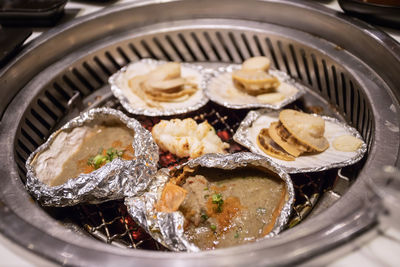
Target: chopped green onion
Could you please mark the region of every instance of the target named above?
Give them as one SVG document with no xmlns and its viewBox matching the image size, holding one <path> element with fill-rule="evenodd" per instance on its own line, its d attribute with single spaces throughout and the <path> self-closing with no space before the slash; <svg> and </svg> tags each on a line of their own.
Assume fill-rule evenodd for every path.
<svg viewBox="0 0 400 267">
<path fill-rule="evenodd" d="M 216 227 L 213 223 L 211 226 L 210 224 L 210 229 L 214 231 L 216 231 Z"/>
<path fill-rule="evenodd" d="M 238 238 L 239 236 L 239 234 L 236 230 L 236 234 L 235 232 L 234 238 Z"/>
<path fill-rule="evenodd" d="M 111 148 L 107 149 L 106 154 L 107 155 L 103 155 L 103 148 L 100 148 L 98 152 L 98 154 L 93 157 L 90 157 L 87 162 L 87 165 L 92 166 L 96 169 L 100 168 L 104 163 L 108 163 L 117 158 L 118 158 L 122 157 L 124 150 L 118 151 L 117 149 Z"/>
<path fill-rule="evenodd" d="M 213 204 L 217 204 L 216 212 L 217 211 L 219 213 L 223 212 L 222 211 L 222 206 L 224 202 L 222 198 L 222 195 L 220 194 L 213 194 L 212 197 L 212 202 Z"/>
<path fill-rule="evenodd" d="M 204 190 L 205 191 L 209 190 L 208 187 L 205 187 Z"/>
<path fill-rule="evenodd" d="M 209 195 L 207 193 L 205 196 L 204 194 L 204 199 L 208 199 L 209 197 Z"/>
<path fill-rule="evenodd" d="M 213 194 L 212 196 L 212 200 L 214 204 L 215 204 L 222 200 L 222 195 L 220 194 Z"/>
<path fill-rule="evenodd" d="M 202 214 L 204 215 L 201 215 L 201 218 L 205 221 L 209 218 L 206 214 Z"/>
<path fill-rule="evenodd" d="M 104 156 L 100 155 L 96 155 L 93 160 L 93 165 L 94 165 L 96 169 L 100 167 L 100 165 L 104 163 L 106 160 L 106 158 Z"/>
<path fill-rule="evenodd" d="M 93 164 L 92 163 L 94 158 L 93 156 L 89 158 L 87 162 L 87 166 L 88 164 L 89 166 Z"/>
</svg>

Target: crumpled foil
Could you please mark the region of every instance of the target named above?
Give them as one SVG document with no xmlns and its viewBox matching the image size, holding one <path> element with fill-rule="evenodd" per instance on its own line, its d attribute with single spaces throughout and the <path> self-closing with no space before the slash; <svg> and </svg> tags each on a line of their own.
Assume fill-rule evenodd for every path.
<svg viewBox="0 0 400 267">
<path fill-rule="evenodd" d="M 46 142 L 33 152 L 29 157 L 26 163 L 27 175 L 26 187 L 31 194 L 43 205 L 48 206 L 69 206 L 84 202 L 93 204 L 115 199 L 121 199 L 126 196 L 134 196 L 146 190 L 151 181 L 152 177 L 157 171 L 156 165 L 159 158 L 158 147 L 153 140 L 150 132 L 143 128 L 137 120 L 128 117 L 120 111 L 108 108 L 100 108 L 90 110 L 73 119 L 62 127 L 59 131 L 63 131 L 83 126 L 84 124 L 98 119 L 103 120 L 108 117 L 118 119 L 128 127 L 134 131 L 134 137 L 132 145 L 135 157 L 133 160 L 127 160 L 115 159 L 111 162 L 92 172 L 87 174 L 81 174 L 76 178 L 70 179 L 65 183 L 61 185 L 52 187 L 40 181 L 36 176 L 34 168 L 31 164 L 35 156 L 50 147 L 58 132 L 53 133 Z"/>
<path fill-rule="evenodd" d="M 331 142 L 333 138 L 327 138 L 331 146 L 326 151 L 309 156 L 300 156 L 294 161 L 285 161 L 277 159 L 266 154 L 258 147 L 256 141 L 252 140 L 250 132 L 253 125 L 260 117 L 271 117 L 273 121 L 278 121 L 279 111 L 273 111 L 266 109 L 261 109 L 254 111 L 250 111 L 241 123 L 233 137 L 236 142 L 246 147 L 254 153 L 260 154 L 275 162 L 280 167 L 289 173 L 299 173 L 323 171 L 334 168 L 338 168 L 351 165 L 362 159 L 367 150 L 367 146 L 364 141 L 359 149 L 355 152 L 351 154 L 335 151 Z M 356 129 L 338 120 L 338 119 L 326 116 L 319 116 L 327 122 L 335 124 L 343 130 L 347 134 L 354 136 L 359 139 L 364 140 Z M 330 132 L 329 129 L 325 129 L 325 137 L 337 135 L 339 132 Z M 263 128 L 267 128 L 266 124 Z M 305 158 L 309 158 L 306 162 Z"/>
<path fill-rule="evenodd" d="M 174 251 L 184 251 L 195 252 L 201 250 L 197 246 L 187 240 L 184 235 L 184 217 L 180 211 L 170 213 L 158 212 L 153 208 L 157 202 L 165 185 L 169 181 L 171 171 L 168 169 L 160 169 L 157 173 L 149 187 L 148 192 L 136 197 L 126 198 L 125 203 L 132 218 L 150 234 L 153 238 L 166 247 Z M 219 168 L 227 170 L 250 166 L 261 166 L 274 172 L 285 182 L 288 198 L 284 205 L 272 231 L 262 239 L 275 236 L 284 229 L 289 218 L 294 200 L 294 188 L 290 176 L 275 164 L 266 158 L 259 155 L 247 152 L 226 155 L 222 154 L 207 154 L 201 157 L 191 160 L 176 169 L 180 169 L 187 165 L 191 168 L 198 166 L 209 168 Z"/>
<path fill-rule="evenodd" d="M 134 62 L 122 68 L 111 76 L 108 81 L 111 86 L 111 90 L 113 94 L 120 102 L 125 109 L 130 113 L 139 115 L 154 116 L 169 116 L 173 115 L 182 114 L 194 111 L 204 106 L 209 100 L 204 92 L 206 87 L 206 80 L 208 79 L 209 73 L 204 67 L 198 65 L 187 63 L 181 63 L 181 67 L 196 70 L 200 73 L 202 78 L 198 85 L 201 95 L 199 99 L 192 105 L 185 107 L 179 107 L 179 101 L 175 107 L 166 109 L 161 109 L 148 107 L 144 108 L 143 107 L 133 106 L 125 95 L 122 89 L 118 85 L 117 80 L 123 77 L 131 65 L 139 63 L 147 64 L 155 67 L 167 63 L 166 61 L 150 59 L 151 58 L 146 58 L 136 62 Z"/>
<path fill-rule="evenodd" d="M 282 82 L 284 82 L 294 87 L 298 90 L 294 95 L 287 97 L 282 101 L 275 104 L 261 103 L 241 103 L 243 104 L 229 102 L 225 99 L 223 100 L 218 97 L 214 96 L 210 91 L 209 87 L 212 81 L 212 79 L 226 73 L 232 73 L 233 71 L 241 69 L 241 64 L 232 64 L 227 66 L 218 68 L 214 71 L 210 72 L 211 76 L 209 80 L 207 81 L 205 93 L 210 100 L 220 105 L 233 109 L 242 109 L 263 108 L 267 108 L 275 110 L 280 109 L 285 106 L 293 102 L 298 99 L 305 94 L 307 90 L 311 90 L 305 86 L 301 84 L 291 77 L 286 73 L 282 71 L 274 69 L 270 69 L 269 72 L 272 75 L 276 77 Z"/>
</svg>

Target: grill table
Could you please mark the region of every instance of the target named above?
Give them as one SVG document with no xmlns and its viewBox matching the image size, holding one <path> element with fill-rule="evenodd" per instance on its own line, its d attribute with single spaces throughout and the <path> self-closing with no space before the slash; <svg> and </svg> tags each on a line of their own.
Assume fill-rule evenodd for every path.
<svg viewBox="0 0 400 267">
<path fill-rule="evenodd" d="M 339 256 L 329 266 L 353 266 L 357 265 L 364 266 L 380 266 L 385 265 L 394 266 L 400 264 L 400 231 L 390 228 L 387 230 L 380 229 L 374 230 L 374 234 L 368 233 L 368 237 L 358 238 L 347 245 L 352 248 L 350 253 L 344 254 L 341 253 L 341 248 L 336 249 Z M 0 236 L 0 255 L 2 259 L 0 266 L 52 266 L 54 265 L 25 250 L 12 243 L 4 237 Z M 107 5 L 107 3 L 86 4 L 69 2 L 66 6 L 66 11 L 79 9 L 77 16 L 85 15 L 98 10 Z M 400 32 L 391 29 L 381 28 L 398 41 L 400 41 Z M 328 1 L 320 1 L 326 6 L 341 11 L 336 1 L 326 2 Z M 39 36 L 42 32 L 37 31 L 26 41 L 28 42 Z M 115 4 L 130 2 L 135 0 L 121 0 Z M 87 213 L 92 211 L 83 211 Z M 347 247 L 346 251 L 350 251 Z"/>
</svg>

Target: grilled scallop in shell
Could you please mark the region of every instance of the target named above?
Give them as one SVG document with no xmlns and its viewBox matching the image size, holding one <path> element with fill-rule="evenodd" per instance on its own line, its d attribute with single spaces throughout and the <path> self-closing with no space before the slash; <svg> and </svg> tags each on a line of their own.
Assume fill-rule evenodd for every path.
<svg viewBox="0 0 400 267">
<path fill-rule="evenodd" d="M 208 100 L 204 93 L 205 84 L 207 75 L 203 67 L 187 63 L 167 62 L 150 59 L 142 59 L 142 60 L 129 64 L 110 77 L 111 90 L 116 98 L 118 98 L 124 108 L 130 113 L 149 116 L 167 116 L 185 113 L 196 110 L 206 104 Z"/>
<path fill-rule="evenodd" d="M 293 110 L 272 111 L 267 109 L 250 111 L 241 123 L 233 137 L 236 142 L 246 147 L 251 151 L 263 155 L 276 163 L 290 173 L 316 172 L 350 165 L 360 160 L 367 151 L 367 146 L 363 141 L 361 136 L 356 129 L 335 118 L 313 114 L 307 114 L 299 111 Z"/>
<path fill-rule="evenodd" d="M 266 108 L 279 109 L 300 97 L 305 92 L 305 88 L 282 71 L 270 69 L 270 60 L 266 57 L 253 57 L 246 60 L 240 65 L 230 65 L 224 68 L 220 68 L 212 74 L 212 78 L 208 80 L 206 92 L 207 96 L 213 101 L 226 107 L 235 109 L 254 108 L 258 108 L 262 107 Z"/>
</svg>

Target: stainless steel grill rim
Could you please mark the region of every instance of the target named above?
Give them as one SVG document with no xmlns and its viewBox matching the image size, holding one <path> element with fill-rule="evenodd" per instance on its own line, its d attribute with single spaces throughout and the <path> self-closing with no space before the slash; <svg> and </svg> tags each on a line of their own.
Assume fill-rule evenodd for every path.
<svg viewBox="0 0 400 267">
<path fill-rule="evenodd" d="M 245 32 L 250 28 L 245 26 L 254 22 L 260 27 L 251 27 L 251 31 L 261 33 L 275 27 L 283 27 L 290 40 L 305 41 L 304 54 L 300 49 L 301 68 L 289 59 L 287 55 L 298 55 L 297 51 L 278 43 L 264 41 L 262 51 L 275 51 L 274 64 L 291 74 L 301 73 L 302 80 L 311 83 L 316 92 L 328 97 L 347 120 L 358 127 L 371 148 L 365 165 L 351 188 L 336 204 L 329 208 L 329 214 L 323 213 L 272 240 L 234 248 L 196 254 L 178 254 L 123 250 L 111 247 L 92 240 L 74 235 L 53 221 L 40 209 L 32 209 L 29 197 L 22 187 L 14 161 L 20 160 L 18 154 L 29 152 L 29 147 L 14 138 L 17 133 L 29 143 L 42 141 L 46 137 L 42 132 L 50 132 L 51 126 L 47 121 L 57 121 L 69 109 L 67 103 L 57 105 L 58 99 L 71 99 L 71 93 L 55 88 L 61 98 L 52 98 L 53 94 L 40 89 L 45 87 L 47 81 L 37 80 L 22 90 L 9 106 L 1 122 L 0 139 L 5 151 L 1 156 L 1 177 L 0 184 L 2 188 L 0 210 L 2 217 L 0 228 L 8 236 L 28 248 L 27 240 L 35 240 L 37 236 L 44 236 L 35 242 L 32 250 L 54 260 L 75 265 L 130 263 L 145 264 L 161 265 L 183 260 L 186 264 L 201 265 L 205 258 L 217 265 L 264 265 L 268 263 L 283 264 L 306 259 L 346 241 L 350 237 L 366 228 L 373 220 L 373 216 L 364 212 L 362 199 L 365 186 L 363 179 L 368 174 L 368 170 L 386 164 L 399 164 L 398 149 L 398 119 L 392 115 L 399 109 L 398 98 L 399 79 L 392 79 L 399 70 L 399 46 L 385 35 L 367 25 L 344 17 L 340 19 L 332 12 L 315 5 L 289 1 L 255 1 L 242 7 L 241 1 L 188 1 L 160 2 L 146 1 L 113 8 L 82 18 L 53 30 L 30 45 L 18 58 L 2 71 L 0 80 L 5 83 L 4 91 L 10 94 L 3 98 L 2 109 L 8 104 L 13 88 L 20 88 L 44 67 L 64 57 L 71 52 L 77 56 L 84 45 L 93 40 L 111 41 L 107 34 L 125 31 L 129 25 L 133 28 L 158 22 L 169 21 L 173 18 L 179 19 L 208 18 L 209 22 L 195 30 L 207 29 L 209 33 L 197 38 L 202 47 L 208 47 L 209 58 L 200 50 L 199 61 L 229 61 L 239 63 L 231 59 L 226 51 L 243 51 L 245 40 L 239 45 L 230 36 L 221 38 L 212 29 L 212 17 L 230 19 L 227 28 Z M 98 57 L 97 69 L 106 76 L 119 65 L 115 58 L 124 62 L 125 58 L 117 49 Z M 84 88 L 96 88 L 82 76 L 79 70 L 69 67 L 69 75 L 61 75 L 62 81 L 74 91 Z M 49 104 L 38 99 L 36 94 L 40 91 L 57 107 L 46 113 Z M 14 122 L 25 122 L 37 136 L 35 140 Z M 343 30 L 364 45 L 360 48 L 341 35 L 338 28 Z M 322 37 L 317 47 L 307 41 L 319 39 L 314 36 L 301 34 L 301 30 Z M 29 210 L 30 216 L 39 220 L 29 222 L 21 217 Z M 69 66 L 77 59 L 71 56 L 60 62 Z M 154 33 L 172 24 L 161 24 L 153 27 Z M 354 68 L 339 70 L 344 60 Z M 101 85 L 102 76 L 91 75 L 94 81 Z M 18 199 L 29 205 L 16 206 L 11 203 Z M 53 46 L 65 37 L 65 47 Z M 328 55 L 338 55 L 334 59 L 339 64 L 332 68 L 332 57 Z M 22 114 L 21 107 L 31 108 L 29 114 Z M 39 229 L 31 224 L 46 224 L 46 229 Z M 224 42 L 230 39 L 229 45 L 233 50 L 224 48 Z M 336 228 L 331 228 L 331 221 L 341 222 Z M 232 58 L 241 59 L 240 52 L 235 52 Z M 107 21 L 109 27 L 94 27 Z M 160 11 L 160 16 L 146 17 L 150 13 L 155 14 Z M 336 95 L 334 88 L 339 88 L 343 94 Z M 334 47 L 323 39 L 332 41 L 338 46 Z M 317 26 L 312 22 L 323 18 Z M 281 26 L 264 23 L 274 21 Z M 37 69 L 31 68 L 32 62 L 36 63 Z M 165 57 L 163 51 L 155 56 Z M 44 249 L 48 243 L 52 244 L 51 248 Z M 152 45 L 158 48 L 156 38 Z M 36 110 L 37 106 L 42 110 L 40 115 Z M 148 29 L 145 37 L 152 36 Z M 108 61 L 107 67 L 100 63 Z M 348 81 L 348 76 L 357 78 Z M 114 52 L 121 55 L 114 58 Z M 372 55 L 371 49 L 378 51 Z M 308 54 L 310 47 L 313 55 Z M 115 16 L 121 20 L 112 20 Z M 85 72 L 91 72 L 91 66 Z M 59 71 L 64 71 L 59 64 Z M 285 251 L 285 258 L 280 257 Z M 28 102 L 35 99 L 36 103 Z M 31 120 L 37 121 L 34 125 Z"/>
</svg>

